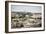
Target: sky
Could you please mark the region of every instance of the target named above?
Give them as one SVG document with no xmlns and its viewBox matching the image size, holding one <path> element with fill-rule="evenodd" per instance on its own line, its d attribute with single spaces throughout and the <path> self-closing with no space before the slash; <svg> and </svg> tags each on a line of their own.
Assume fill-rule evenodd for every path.
<svg viewBox="0 0 46 34">
<path fill-rule="evenodd" d="M 28 12 L 37 13 L 41 13 L 42 9 L 42 7 L 40 6 L 35 6 L 23 5 L 11 5 L 11 11 L 13 12 L 17 12 L 15 11 L 20 12 Z"/>
</svg>

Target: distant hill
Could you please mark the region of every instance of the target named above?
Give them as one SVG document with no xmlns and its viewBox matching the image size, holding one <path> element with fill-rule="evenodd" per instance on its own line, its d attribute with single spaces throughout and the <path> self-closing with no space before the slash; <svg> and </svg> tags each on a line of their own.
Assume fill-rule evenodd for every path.
<svg viewBox="0 0 46 34">
<path fill-rule="evenodd" d="M 34 13 L 32 14 L 38 15 L 42 15 L 42 13 Z"/>
<path fill-rule="evenodd" d="M 12 14 L 15 13 L 14 14 L 25 15 L 33 15 L 31 12 L 12 12 Z"/>
<path fill-rule="evenodd" d="M 41 13 L 37 13 L 27 12 L 19 12 L 15 11 L 17 12 L 11 12 L 11 15 L 12 17 L 18 14 L 19 15 L 25 16 L 26 15 L 31 15 L 29 16 L 37 15 L 41 15 Z"/>
</svg>

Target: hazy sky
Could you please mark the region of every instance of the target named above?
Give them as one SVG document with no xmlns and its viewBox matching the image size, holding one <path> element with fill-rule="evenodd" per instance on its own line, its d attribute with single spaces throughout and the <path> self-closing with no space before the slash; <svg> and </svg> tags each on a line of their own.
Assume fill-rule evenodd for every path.
<svg viewBox="0 0 46 34">
<path fill-rule="evenodd" d="M 42 7 L 40 6 L 35 6 L 23 5 L 11 5 L 11 9 L 14 13 L 16 11 L 21 12 L 19 11 L 25 12 L 23 11 L 27 12 L 38 13 L 40 13 L 42 11 Z"/>
</svg>

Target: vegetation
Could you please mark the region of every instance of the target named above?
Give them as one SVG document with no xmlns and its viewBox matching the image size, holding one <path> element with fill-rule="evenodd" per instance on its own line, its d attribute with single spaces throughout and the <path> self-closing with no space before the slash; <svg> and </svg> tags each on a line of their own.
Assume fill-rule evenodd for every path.
<svg viewBox="0 0 46 34">
<path fill-rule="evenodd" d="M 11 17 L 12 21 L 15 21 L 13 23 L 16 23 L 16 25 L 15 26 L 18 28 L 18 27 L 26 27 L 26 26 L 23 26 L 29 23 L 31 24 L 30 27 L 32 24 L 34 24 L 34 23 L 38 23 L 39 20 L 40 18 L 40 22 L 42 18 L 41 17 L 38 17 L 38 18 L 33 18 L 33 17 L 30 17 L 34 15 L 32 13 L 23 13 L 23 12 L 18 12 L 18 13 L 16 12 L 16 15 L 14 15 L 14 17 Z M 28 19 L 35 19 L 33 21 Z M 36 26 L 37 24 L 35 24 Z M 23 23 L 26 23 L 26 24 Z M 18 15 L 16 16 L 16 15 Z M 31 23 L 33 23 L 31 24 Z M 27 16 L 26 16 L 27 15 Z M 24 24 L 24 25 L 23 24 Z"/>
</svg>

